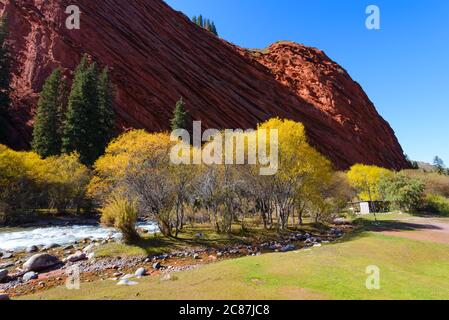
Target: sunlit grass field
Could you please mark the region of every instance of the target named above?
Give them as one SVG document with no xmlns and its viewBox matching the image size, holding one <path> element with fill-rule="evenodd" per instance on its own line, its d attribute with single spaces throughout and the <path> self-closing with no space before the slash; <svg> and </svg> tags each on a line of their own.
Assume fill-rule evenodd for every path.
<svg viewBox="0 0 449 320">
<path fill-rule="evenodd" d="M 449 299 L 449 244 L 440 244 L 429 241 L 421 241 L 389 236 L 378 233 L 366 231 L 348 236 L 336 243 L 328 244 L 308 250 L 302 250 L 286 253 L 274 253 L 253 257 L 246 257 L 209 264 L 194 270 L 174 274 L 171 280 L 161 281 L 161 277 L 149 277 L 137 280 L 139 285 L 126 287 L 117 286 L 115 281 L 105 280 L 81 285 L 81 289 L 70 291 L 62 287 L 23 298 L 39 299 L 232 299 Z M 377 266 L 380 271 L 380 290 L 370 290 L 366 288 L 367 266 Z M 396 214 L 379 218 L 383 221 L 396 218 Z"/>
</svg>

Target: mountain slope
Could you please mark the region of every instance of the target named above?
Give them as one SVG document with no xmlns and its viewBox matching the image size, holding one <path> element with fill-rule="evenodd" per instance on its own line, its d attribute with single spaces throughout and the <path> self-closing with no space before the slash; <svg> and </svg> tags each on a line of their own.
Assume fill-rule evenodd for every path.
<svg viewBox="0 0 449 320">
<path fill-rule="evenodd" d="M 10 144 L 18 148 L 26 148 L 30 140 L 33 110 L 44 80 L 56 66 L 61 66 L 69 78 L 83 53 L 87 53 L 101 64 L 112 68 L 112 80 L 116 89 L 116 108 L 121 128 L 135 127 L 155 131 L 168 129 L 173 105 L 182 95 L 194 119 L 202 120 L 204 128 L 250 128 L 274 115 L 303 122 L 307 129 L 311 143 L 332 160 L 338 168 L 344 169 L 356 162 L 375 164 L 397 169 L 407 166 L 402 150 L 391 128 L 378 114 L 362 89 L 335 63 L 318 50 L 291 43 L 275 44 L 269 48 L 267 54 L 251 52 L 233 45 L 196 26 L 184 15 L 173 10 L 161 0 L 101 0 L 97 1 L 85 0 L 0 0 L 0 11 L 8 15 L 11 33 L 11 44 L 15 60 L 13 68 L 13 105 L 10 111 Z M 80 30 L 68 30 L 65 26 L 65 7 L 77 4 L 82 10 Z"/>
</svg>

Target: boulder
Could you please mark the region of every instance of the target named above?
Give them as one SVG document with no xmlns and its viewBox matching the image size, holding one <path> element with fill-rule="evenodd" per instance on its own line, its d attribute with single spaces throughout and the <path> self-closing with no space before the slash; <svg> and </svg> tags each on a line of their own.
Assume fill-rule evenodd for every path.
<svg viewBox="0 0 449 320">
<path fill-rule="evenodd" d="M 347 225 L 351 224 L 351 221 L 347 219 L 343 218 L 337 218 L 333 220 L 333 223 L 336 225 Z"/>
<path fill-rule="evenodd" d="M 61 246 L 55 243 L 51 243 L 46 245 L 43 248 L 43 250 L 48 250 L 60 247 Z"/>
<path fill-rule="evenodd" d="M 140 277 L 142 277 L 146 275 L 146 269 L 144 268 L 140 268 L 136 270 L 135 275 L 135 276 L 139 278 Z"/>
<path fill-rule="evenodd" d="M 29 282 L 27 281 L 33 280 L 38 278 L 38 273 L 34 272 L 35 271 L 31 271 L 26 273 L 25 273 L 22 278 L 24 282 Z"/>
<path fill-rule="evenodd" d="M 0 269 L 0 283 L 4 281 L 8 276 L 8 270 L 4 269 Z"/>
<path fill-rule="evenodd" d="M 73 254 L 68 256 L 64 261 L 67 262 L 72 262 L 72 263 L 84 260 L 87 260 L 87 257 L 85 253 L 80 251 L 77 251 L 77 252 Z"/>
<path fill-rule="evenodd" d="M 9 299 L 9 295 L 5 293 L 0 293 L 0 301 L 10 300 Z"/>
<path fill-rule="evenodd" d="M 93 244 L 89 244 L 91 245 L 86 246 L 83 250 L 84 253 L 88 253 L 93 251 L 95 247 L 95 245 Z"/>
<path fill-rule="evenodd" d="M 287 252 L 296 250 L 296 247 L 294 245 L 290 244 L 288 245 L 287 245 L 281 248 L 280 251 L 283 252 Z"/>
<path fill-rule="evenodd" d="M 132 281 L 131 281 L 128 279 L 124 279 L 120 280 L 117 284 L 119 286 L 133 286 L 138 284 L 138 282 Z"/>
<path fill-rule="evenodd" d="M 34 245 L 27 247 L 26 250 L 27 253 L 33 253 L 39 251 L 39 248 L 35 245 Z"/>
<path fill-rule="evenodd" d="M 23 269 L 26 271 L 39 271 L 47 269 L 56 266 L 56 265 L 61 263 L 59 259 L 56 257 L 49 254 L 37 254 L 28 259 L 23 265 Z"/>
<path fill-rule="evenodd" d="M 91 252 L 87 255 L 87 259 L 90 260 L 94 259 L 95 257 L 95 252 Z"/>
<path fill-rule="evenodd" d="M 154 262 L 152 267 L 154 268 L 152 269 L 158 270 L 162 268 L 160 267 L 162 267 L 160 262 Z"/>
</svg>

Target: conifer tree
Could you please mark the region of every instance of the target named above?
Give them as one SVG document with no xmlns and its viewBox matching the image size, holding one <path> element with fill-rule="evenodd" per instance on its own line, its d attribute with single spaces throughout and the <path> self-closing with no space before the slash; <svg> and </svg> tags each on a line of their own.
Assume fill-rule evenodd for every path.
<svg viewBox="0 0 449 320">
<path fill-rule="evenodd" d="M 189 131 L 191 127 L 190 122 L 190 117 L 188 113 L 185 108 L 185 105 L 183 101 L 182 96 L 178 102 L 177 102 L 173 112 L 173 117 L 171 120 L 171 128 L 173 131 L 179 129 L 184 129 Z"/>
<path fill-rule="evenodd" d="M 201 27 L 204 27 L 204 23 L 202 15 L 201 14 L 198 18 L 197 24 Z"/>
<path fill-rule="evenodd" d="M 65 86 L 60 69 L 56 69 L 46 80 L 39 98 L 36 116 L 34 125 L 32 146 L 34 151 L 42 157 L 47 157 L 61 154 L 62 140 L 62 133 L 63 119 L 62 115 L 65 109 Z"/>
<path fill-rule="evenodd" d="M 98 97 L 97 91 L 98 73 L 97 68 L 95 63 L 89 66 L 87 56 L 84 56 L 80 64 L 76 69 L 71 91 L 68 100 L 68 106 L 63 138 L 63 152 L 70 153 L 75 151 L 79 153 L 81 162 L 87 165 L 92 165 L 99 155 L 97 142 L 98 142 L 96 122 Z"/>
<path fill-rule="evenodd" d="M 105 67 L 99 77 L 98 82 L 98 108 L 97 112 L 98 114 L 97 119 L 99 143 L 99 149 L 100 155 L 103 154 L 108 144 L 114 137 L 116 132 L 115 121 L 115 117 L 113 105 L 113 89 L 109 77 L 109 71 L 108 67 Z"/>
</svg>

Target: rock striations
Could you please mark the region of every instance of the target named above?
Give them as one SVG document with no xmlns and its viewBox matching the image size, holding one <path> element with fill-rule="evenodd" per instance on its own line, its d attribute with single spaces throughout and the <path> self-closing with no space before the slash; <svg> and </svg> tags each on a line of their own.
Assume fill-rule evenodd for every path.
<svg viewBox="0 0 449 320">
<path fill-rule="evenodd" d="M 27 148 L 31 137 L 32 119 L 38 95 L 45 79 L 55 67 L 60 66 L 69 79 L 82 54 L 86 53 L 101 64 L 110 66 L 116 93 L 116 109 L 120 128 L 146 128 L 149 132 L 169 129 L 169 121 L 174 104 L 182 95 L 193 118 L 202 121 L 204 128 L 252 128 L 258 123 L 275 116 L 301 121 L 307 129 L 310 142 L 334 162 L 337 168 L 344 169 L 357 162 L 379 165 L 396 169 L 408 167 L 403 152 L 390 125 L 380 117 L 372 103 L 359 85 L 350 78 L 346 71 L 319 50 L 288 42 L 280 42 L 260 51 L 251 51 L 234 46 L 192 23 L 181 13 L 175 11 L 161 0 L 136 0 L 132 1 L 114 0 L 0 0 L 0 12 L 7 15 L 11 33 L 10 42 L 13 57 L 12 104 L 8 121 L 9 144 L 16 148 Z M 67 30 L 65 7 L 77 4 L 81 10 L 81 30 Z"/>
</svg>

